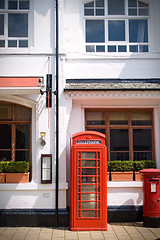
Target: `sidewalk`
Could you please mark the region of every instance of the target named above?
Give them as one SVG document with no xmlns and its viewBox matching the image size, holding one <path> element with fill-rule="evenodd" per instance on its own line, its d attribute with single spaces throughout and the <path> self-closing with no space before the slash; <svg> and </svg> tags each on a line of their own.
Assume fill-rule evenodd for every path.
<svg viewBox="0 0 160 240">
<path fill-rule="evenodd" d="M 151 240 L 155 240 L 159 238 L 160 238 L 160 228 L 144 228 L 142 224 L 143 223 L 110 223 L 112 224 L 108 224 L 108 231 L 99 231 L 73 232 L 66 228 L 40 228 L 36 227 L 32 228 L 28 227 L 14 227 L 16 228 L 8 227 L 0 227 L 0 240 L 131 240 L 129 239 L 136 240 L 144 240 L 142 239 Z"/>
</svg>

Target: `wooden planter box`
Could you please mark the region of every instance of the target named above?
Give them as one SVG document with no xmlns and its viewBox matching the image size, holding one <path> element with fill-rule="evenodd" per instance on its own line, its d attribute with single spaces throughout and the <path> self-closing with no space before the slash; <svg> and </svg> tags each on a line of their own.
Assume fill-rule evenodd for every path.
<svg viewBox="0 0 160 240">
<path fill-rule="evenodd" d="M 29 181 L 29 172 L 27 173 L 6 173 L 6 183 L 28 183 Z"/>
<path fill-rule="evenodd" d="M 109 181 L 110 173 L 111 172 L 107 172 L 107 181 Z"/>
<path fill-rule="evenodd" d="M 0 173 L 0 183 L 5 183 L 5 173 Z"/>
<path fill-rule="evenodd" d="M 139 172 L 135 172 L 135 181 L 142 181 L 142 176 Z"/>
<path fill-rule="evenodd" d="M 111 181 L 133 181 L 133 172 L 111 172 Z"/>
</svg>

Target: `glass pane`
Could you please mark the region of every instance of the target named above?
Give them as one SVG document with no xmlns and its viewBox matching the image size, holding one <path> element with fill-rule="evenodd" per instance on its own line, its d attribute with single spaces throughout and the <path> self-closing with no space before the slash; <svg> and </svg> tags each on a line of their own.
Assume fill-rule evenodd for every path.
<svg viewBox="0 0 160 240">
<path fill-rule="evenodd" d="M 104 20 L 86 20 L 86 42 L 104 42 L 105 37 L 104 36 Z"/>
<path fill-rule="evenodd" d="M 148 21 L 146 20 L 129 20 L 129 42 L 148 42 Z"/>
<path fill-rule="evenodd" d="M 19 9 L 25 9 L 23 10 L 28 9 L 29 9 L 29 1 L 19 1 Z"/>
<path fill-rule="evenodd" d="M 94 16 L 94 9 L 84 9 L 84 15 L 87 16 Z"/>
<path fill-rule="evenodd" d="M 42 180 L 50 180 L 51 178 L 51 174 L 50 169 L 42 169 Z"/>
<path fill-rule="evenodd" d="M 140 48 L 140 52 L 148 52 L 148 45 L 141 45 L 139 46 Z"/>
<path fill-rule="evenodd" d="M 96 159 L 96 152 L 82 152 L 82 159 Z"/>
<path fill-rule="evenodd" d="M 108 46 L 108 52 L 116 52 L 116 46 Z"/>
<path fill-rule="evenodd" d="M 28 47 L 28 40 L 19 40 L 19 47 Z"/>
<path fill-rule="evenodd" d="M 51 165 L 50 167 L 51 160 L 50 162 L 50 157 L 43 157 L 42 168 L 49 168 L 50 169 Z"/>
<path fill-rule="evenodd" d="M 82 167 L 96 167 L 96 161 L 90 160 L 85 161 L 87 160 L 83 160 L 82 163 Z"/>
<path fill-rule="evenodd" d="M 86 52 L 95 52 L 95 46 L 91 45 L 93 46 L 86 46 Z"/>
<path fill-rule="evenodd" d="M 84 4 L 84 7 L 94 7 L 94 2 L 89 2 L 91 3 Z"/>
<path fill-rule="evenodd" d="M 16 105 L 15 108 L 15 120 L 31 120 L 31 110 L 28 108 L 18 105 Z"/>
<path fill-rule="evenodd" d="M 105 125 L 105 113 L 101 112 L 87 112 L 86 115 L 87 125 Z"/>
<path fill-rule="evenodd" d="M 4 35 L 4 14 L 0 14 L 0 35 Z"/>
<path fill-rule="evenodd" d="M 131 53 L 132 52 L 138 52 L 138 46 L 137 45 L 133 45 L 129 47 Z"/>
<path fill-rule="evenodd" d="M 28 14 L 26 13 L 9 13 L 8 16 L 8 36 L 11 37 L 28 37 Z"/>
<path fill-rule="evenodd" d="M 129 160 L 129 152 L 111 152 L 110 155 L 111 161 L 118 160 Z"/>
<path fill-rule="evenodd" d="M 128 0 L 128 6 L 131 7 L 137 7 L 137 1 L 133 0 Z"/>
<path fill-rule="evenodd" d="M 137 9 L 129 9 L 128 12 L 129 16 L 136 16 L 137 14 Z"/>
<path fill-rule="evenodd" d="M 30 125 L 28 124 L 24 125 L 26 124 L 19 124 L 17 125 L 16 126 L 16 149 L 29 149 L 30 137 Z"/>
<path fill-rule="evenodd" d="M 121 45 L 123 46 L 118 46 L 118 52 L 126 52 L 127 50 L 126 46 Z"/>
<path fill-rule="evenodd" d="M 8 1 L 8 9 L 18 9 L 18 2 L 16 1 Z"/>
<path fill-rule="evenodd" d="M 95 211 L 91 210 L 93 211 L 86 210 L 84 211 L 83 209 L 82 213 L 82 217 L 96 217 L 96 211 Z"/>
<path fill-rule="evenodd" d="M 96 192 L 96 185 L 82 185 L 81 188 L 82 188 L 82 192 Z"/>
<path fill-rule="evenodd" d="M 124 0 L 108 0 L 108 14 L 111 15 L 123 15 L 125 14 L 124 5 Z"/>
<path fill-rule="evenodd" d="M 140 161 L 141 160 L 152 160 L 152 152 L 134 152 L 134 160 Z"/>
<path fill-rule="evenodd" d="M 0 120 L 11 120 L 12 118 L 12 105 L 4 104 L 0 104 Z"/>
<path fill-rule="evenodd" d="M 138 1 L 138 6 L 140 7 L 144 7 L 148 8 L 148 5 L 145 3 L 141 3 L 143 2 Z"/>
<path fill-rule="evenodd" d="M 15 161 L 25 161 L 29 162 L 29 151 L 16 151 L 15 156 Z"/>
<path fill-rule="evenodd" d="M 5 0 L 0 0 L 0 9 L 5 9 Z"/>
<path fill-rule="evenodd" d="M 110 125 L 128 125 L 128 112 L 110 112 L 109 115 Z"/>
<path fill-rule="evenodd" d="M 104 16 L 104 9 L 96 9 L 96 16 Z"/>
<path fill-rule="evenodd" d="M 11 159 L 11 151 L 0 151 L 0 161 L 10 161 Z"/>
<path fill-rule="evenodd" d="M 8 47 L 17 47 L 17 40 L 8 40 Z"/>
<path fill-rule="evenodd" d="M 142 16 L 148 16 L 149 14 L 149 13 L 148 9 L 139 9 L 139 15 Z"/>
<path fill-rule="evenodd" d="M 110 150 L 113 151 L 128 151 L 129 149 L 129 138 L 128 129 L 111 129 L 110 132 Z"/>
<path fill-rule="evenodd" d="M 82 169 L 82 175 L 96 175 L 96 169 L 90 168 L 84 168 L 86 169 Z"/>
<path fill-rule="evenodd" d="M 96 209 L 96 202 L 82 202 L 82 209 Z"/>
<path fill-rule="evenodd" d="M 108 23 L 108 27 L 109 41 L 125 41 L 125 21 L 123 20 L 109 20 Z"/>
<path fill-rule="evenodd" d="M 152 126 L 152 112 L 147 112 L 143 111 L 145 112 L 141 111 L 142 112 L 137 111 L 139 112 L 133 112 L 131 113 L 132 125 L 135 126 Z"/>
<path fill-rule="evenodd" d="M 96 194 L 92 193 L 88 193 L 90 194 L 81 194 L 82 198 L 82 200 L 92 201 L 96 201 Z"/>
<path fill-rule="evenodd" d="M 11 149 L 11 125 L 5 124 L 0 124 L 0 149 Z"/>
<path fill-rule="evenodd" d="M 86 177 L 82 177 L 82 183 L 86 183 L 84 184 L 89 183 L 95 184 L 96 182 L 96 177 L 94 176 L 88 176 L 90 177 L 84 176 Z M 83 172 L 85 176 L 86 173 L 87 172 Z M 89 173 L 88 175 L 93 175 Z"/>
<path fill-rule="evenodd" d="M 5 47 L 5 40 L 0 40 L 0 47 Z"/>
<path fill-rule="evenodd" d="M 105 52 L 105 46 L 96 46 L 96 52 Z"/>
<path fill-rule="evenodd" d="M 133 150 L 136 151 L 152 151 L 152 133 L 151 129 L 133 129 Z M 142 158 L 141 160 L 143 160 Z"/>
<path fill-rule="evenodd" d="M 96 3 L 96 7 L 104 7 L 104 0 L 98 0 L 94 3 Z"/>
</svg>

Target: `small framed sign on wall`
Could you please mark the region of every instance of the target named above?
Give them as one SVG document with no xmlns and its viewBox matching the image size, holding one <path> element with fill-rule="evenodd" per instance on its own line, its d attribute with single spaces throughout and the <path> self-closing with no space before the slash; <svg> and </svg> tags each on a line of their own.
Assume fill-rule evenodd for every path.
<svg viewBox="0 0 160 240">
<path fill-rule="evenodd" d="M 41 157 L 41 183 L 45 184 L 46 183 L 52 183 L 52 155 L 50 154 L 42 154 Z"/>
</svg>

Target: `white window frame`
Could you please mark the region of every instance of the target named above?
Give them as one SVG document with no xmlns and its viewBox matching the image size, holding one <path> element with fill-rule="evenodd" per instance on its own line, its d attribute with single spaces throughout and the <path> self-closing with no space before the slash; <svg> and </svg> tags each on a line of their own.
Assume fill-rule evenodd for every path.
<svg viewBox="0 0 160 240">
<path fill-rule="evenodd" d="M 0 14 L 4 14 L 4 35 L 0 35 L 0 40 L 4 40 L 5 42 L 5 47 L 0 47 L 0 51 L 2 49 L 22 49 L 29 48 L 30 42 L 29 43 L 30 29 L 30 14 L 31 4 L 31 0 L 29 0 L 29 5 L 30 3 L 29 9 L 21 10 L 23 9 L 8 9 L 8 0 L 5 0 L 5 9 L 0 9 Z M 28 14 L 28 37 L 8 37 L 8 14 L 10 14 L 11 13 L 22 13 Z M 10 40 L 16 40 L 17 42 L 17 47 L 8 47 L 8 41 Z M 19 40 L 27 40 L 28 42 L 28 46 L 26 47 L 19 47 Z M 19 7 L 19 0 L 17 0 L 18 4 Z"/>
<path fill-rule="evenodd" d="M 125 53 L 123 54 L 128 53 L 132 54 L 136 53 L 141 54 L 141 53 L 145 54 L 150 52 L 150 47 L 149 49 L 150 44 L 149 39 L 149 13 L 148 16 L 130 16 L 128 13 L 128 0 L 124 0 L 125 2 L 125 15 L 108 15 L 108 0 L 104 0 L 104 16 L 85 16 L 84 13 L 84 5 L 91 2 L 95 1 L 88 0 L 83 2 L 83 9 L 84 23 L 85 35 L 84 33 L 85 40 L 84 38 L 85 44 L 85 52 L 90 53 L 88 54 L 97 53 L 101 53 L 99 54 L 107 53 L 111 54 L 116 53 L 120 54 Z M 105 39 L 104 43 L 87 43 L 86 40 L 86 20 L 104 20 L 105 30 L 104 28 L 105 35 Z M 147 20 L 148 24 L 148 42 L 144 43 L 146 42 L 139 43 L 141 42 L 129 42 L 129 20 L 135 20 Z M 109 41 L 108 38 L 108 21 L 111 20 L 124 20 L 125 22 L 125 41 Z M 96 46 L 105 46 L 105 51 L 103 52 L 96 52 Z M 138 52 L 133 52 L 129 51 L 129 47 L 132 46 L 137 46 L 138 48 Z M 140 48 L 141 44 L 143 46 L 148 46 L 148 51 L 144 52 L 140 52 Z M 126 46 L 126 52 L 118 52 L 118 46 Z M 109 52 L 108 50 L 108 46 L 116 46 L 116 52 Z M 149 1 L 143 0 L 137 0 L 140 2 L 148 4 L 148 9 L 150 13 L 150 8 Z M 90 52 L 86 51 L 87 46 L 93 46 L 94 49 L 95 50 Z"/>
</svg>

